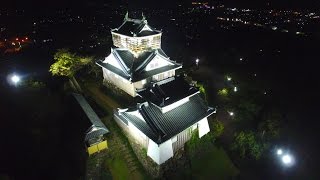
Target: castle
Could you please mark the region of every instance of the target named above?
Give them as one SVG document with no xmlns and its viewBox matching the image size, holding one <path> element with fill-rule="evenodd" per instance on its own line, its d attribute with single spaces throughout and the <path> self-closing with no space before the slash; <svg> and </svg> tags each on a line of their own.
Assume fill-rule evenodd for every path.
<svg viewBox="0 0 320 180">
<path fill-rule="evenodd" d="M 114 119 L 123 130 L 132 136 L 137 143 L 147 150 L 147 155 L 155 162 L 160 165 L 172 157 L 176 151 L 183 147 L 186 142 L 191 138 L 192 133 L 198 128 L 199 139 L 210 131 L 208 123 L 207 117 L 215 113 L 215 109 L 207 106 L 201 97 L 197 88 L 187 83 L 183 77 L 176 75 L 176 70 L 183 67 L 182 65 L 170 59 L 161 48 L 161 38 L 162 32 L 151 27 L 144 16 L 140 19 L 129 18 L 127 13 L 120 27 L 111 30 L 112 38 L 115 48 L 111 48 L 111 54 L 101 61 L 96 64 L 102 67 L 104 80 L 105 81 L 113 84 L 133 97 L 140 96 L 144 101 L 135 106 L 124 109 L 118 109 L 114 111 Z"/>
</svg>

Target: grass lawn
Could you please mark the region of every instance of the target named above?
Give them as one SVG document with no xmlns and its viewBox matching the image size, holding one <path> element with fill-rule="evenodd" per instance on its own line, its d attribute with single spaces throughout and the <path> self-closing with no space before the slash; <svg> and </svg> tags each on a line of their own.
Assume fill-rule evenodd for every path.
<svg viewBox="0 0 320 180">
<path fill-rule="evenodd" d="M 116 180 L 129 179 L 130 175 L 129 170 L 126 165 L 125 161 L 120 158 L 117 158 L 113 159 L 107 159 L 105 163 L 106 169 L 107 167 L 110 171 L 114 180 Z"/>
<path fill-rule="evenodd" d="M 106 168 L 110 171 L 114 180 L 127 180 L 125 179 L 140 180 L 147 179 L 145 176 L 138 171 L 130 172 L 130 171 L 127 166 L 129 165 L 120 157 L 117 157 L 112 159 L 107 159 L 104 164 Z"/>
<path fill-rule="evenodd" d="M 213 145 L 211 145 L 207 151 L 200 154 L 199 155 L 192 158 L 191 161 L 192 174 L 194 179 L 213 179 L 211 180 L 218 179 L 216 180 L 230 179 L 238 175 L 239 171 L 233 164 L 226 153 L 223 148 L 219 148 Z"/>
</svg>

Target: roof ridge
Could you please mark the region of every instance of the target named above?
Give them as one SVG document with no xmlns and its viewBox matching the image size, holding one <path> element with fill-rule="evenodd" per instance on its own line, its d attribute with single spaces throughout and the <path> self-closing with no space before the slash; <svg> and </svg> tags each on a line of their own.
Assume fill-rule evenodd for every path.
<svg viewBox="0 0 320 180">
<path fill-rule="evenodd" d="M 115 56 L 118 61 L 119 63 L 120 61 L 120 64 L 124 71 L 125 69 L 125 72 L 127 75 L 131 75 L 129 74 L 129 70 L 130 70 L 122 60 L 122 59 L 117 51 L 117 49 L 116 49 L 112 52 L 115 53 L 116 56 Z"/>
<path fill-rule="evenodd" d="M 154 59 L 154 58 L 156 54 L 155 54 L 153 50 L 150 55 L 143 61 L 144 62 L 140 64 L 135 70 L 135 72 L 137 72 L 145 68 L 146 65 L 153 59 Z M 145 53 L 148 52 L 147 50 Z"/>
<path fill-rule="evenodd" d="M 154 116 L 151 115 L 148 111 L 148 110 L 144 104 L 143 104 L 139 107 L 139 111 L 146 121 L 146 122 L 150 127 L 156 134 L 158 137 L 158 141 L 161 142 L 162 136 L 163 138 L 166 134 L 164 130 L 163 130 L 158 122 L 154 120 Z"/>
</svg>

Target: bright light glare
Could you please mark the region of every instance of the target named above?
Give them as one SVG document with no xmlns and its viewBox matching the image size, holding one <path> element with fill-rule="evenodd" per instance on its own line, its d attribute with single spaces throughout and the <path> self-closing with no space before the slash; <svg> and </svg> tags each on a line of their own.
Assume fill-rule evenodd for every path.
<svg viewBox="0 0 320 180">
<path fill-rule="evenodd" d="M 240 61 L 244 60 L 242 59 L 244 58 L 240 58 Z"/>
<path fill-rule="evenodd" d="M 234 87 L 234 92 L 237 92 L 238 91 L 237 87 Z"/>
<path fill-rule="evenodd" d="M 231 116 L 234 116 L 234 112 L 229 112 L 230 117 Z"/>
<path fill-rule="evenodd" d="M 230 81 L 233 79 L 231 77 L 227 77 L 227 80 Z"/>
<path fill-rule="evenodd" d="M 197 63 L 199 63 L 199 59 L 197 57 L 196 62 Z"/>
<path fill-rule="evenodd" d="M 16 75 L 14 75 L 11 77 L 11 81 L 16 84 L 20 81 L 20 77 Z"/>
<path fill-rule="evenodd" d="M 277 151 L 277 155 L 282 155 L 283 153 L 282 149 L 278 149 Z"/>
<path fill-rule="evenodd" d="M 287 165 L 288 165 L 292 163 L 292 156 L 288 154 L 287 154 L 283 156 L 282 157 L 282 162 Z"/>
</svg>

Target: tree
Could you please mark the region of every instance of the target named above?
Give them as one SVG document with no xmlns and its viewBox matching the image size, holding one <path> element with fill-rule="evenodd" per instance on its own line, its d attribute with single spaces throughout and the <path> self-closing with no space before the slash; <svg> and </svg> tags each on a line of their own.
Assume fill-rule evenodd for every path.
<svg viewBox="0 0 320 180">
<path fill-rule="evenodd" d="M 238 151 L 240 155 L 241 158 L 244 158 L 245 157 L 247 148 L 246 147 L 246 135 L 245 133 L 241 131 L 240 133 L 235 134 L 235 138 L 231 146 L 231 149 L 235 151 Z"/>
<path fill-rule="evenodd" d="M 225 97 L 229 94 L 227 93 L 229 93 L 227 88 L 222 88 L 224 89 L 218 90 L 218 95 Z"/>
<path fill-rule="evenodd" d="M 272 112 L 267 116 L 263 122 L 259 123 L 258 128 L 261 133 L 261 137 L 264 139 L 270 140 L 279 136 L 280 132 L 280 121 L 281 117 L 280 114 L 274 113 L 276 112 Z"/>
<path fill-rule="evenodd" d="M 213 120 L 212 127 L 213 136 L 216 138 L 220 136 L 222 135 L 220 134 L 222 134 L 224 130 L 224 126 L 222 122 L 218 120 Z"/>
<path fill-rule="evenodd" d="M 96 79 L 97 77 L 98 79 L 99 73 L 100 75 L 102 70 L 101 67 L 97 66 L 94 61 L 92 61 L 87 64 L 88 66 L 88 73 L 94 75 Z"/>
<path fill-rule="evenodd" d="M 207 95 L 206 90 L 204 86 L 204 84 L 197 82 L 196 87 L 199 88 L 200 93 L 201 93 L 205 100 L 206 102 L 207 100 Z"/>
<path fill-rule="evenodd" d="M 71 53 L 68 49 L 59 49 L 54 55 L 54 59 L 55 61 L 56 62 L 51 65 L 49 71 L 53 74 L 51 75 L 66 76 L 70 78 L 73 78 L 74 74 L 79 70 L 85 65 L 93 61 L 93 57 L 87 57 L 76 55 L 75 53 Z"/>
<path fill-rule="evenodd" d="M 240 133 L 235 134 L 235 138 L 234 141 L 231 146 L 231 149 L 235 151 L 239 152 L 240 157 L 243 158 L 246 156 L 248 156 L 252 157 L 257 160 L 260 159 L 261 156 L 263 152 L 266 148 L 266 144 L 260 143 L 257 139 L 255 135 L 252 131 L 246 132 L 241 131 Z"/>
</svg>

